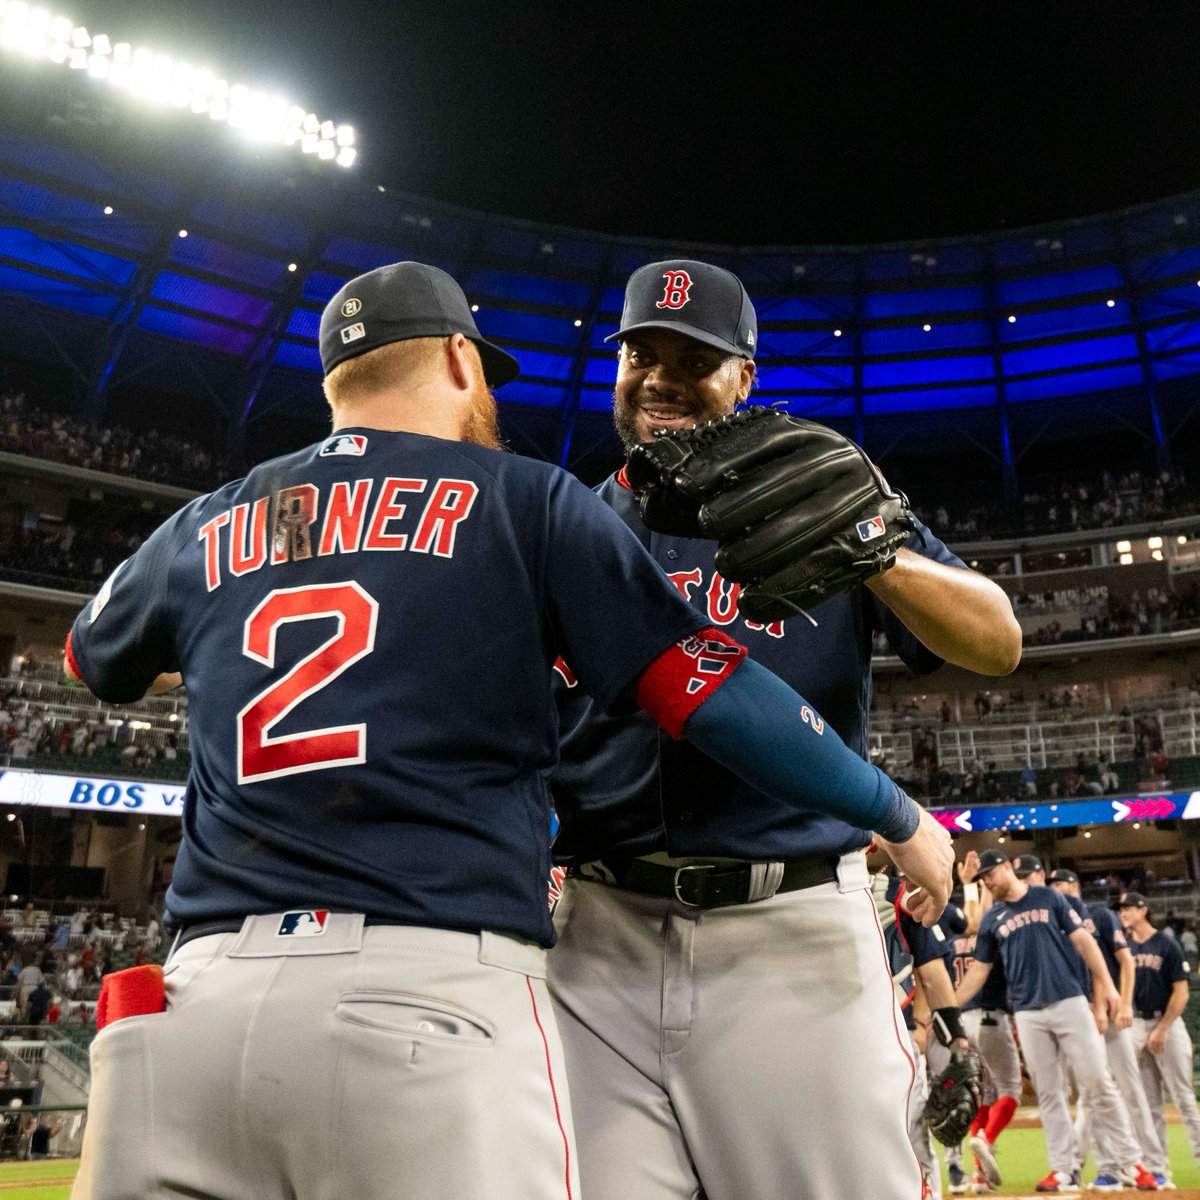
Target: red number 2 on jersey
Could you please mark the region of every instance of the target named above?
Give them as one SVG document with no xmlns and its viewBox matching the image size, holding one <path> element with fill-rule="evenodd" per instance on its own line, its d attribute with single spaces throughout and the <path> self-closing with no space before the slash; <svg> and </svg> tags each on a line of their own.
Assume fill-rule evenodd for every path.
<svg viewBox="0 0 1200 1200">
<path fill-rule="evenodd" d="M 253 698 L 238 714 L 238 782 L 245 783 L 365 761 L 366 723 L 299 732 L 272 738 L 270 729 L 304 700 L 327 685 L 374 649 L 379 604 L 354 581 L 273 590 L 257 607 L 245 623 L 243 654 L 272 669 L 275 665 L 275 643 L 277 628 L 286 623 L 336 617 L 336 633 L 290 670 L 283 678 Z"/>
</svg>

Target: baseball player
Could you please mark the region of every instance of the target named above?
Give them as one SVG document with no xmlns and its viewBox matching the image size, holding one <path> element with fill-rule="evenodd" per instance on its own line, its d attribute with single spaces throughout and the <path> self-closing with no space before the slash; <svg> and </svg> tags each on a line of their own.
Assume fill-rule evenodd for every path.
<svg viewBox="0 0 1200 1200">
<path fill-rule="evenodd" d="M 907 1138 L 906 1110 L 915 1065 L 896 1007 L 862 853 L 871 835 L 849 823 L 785 810 L 690 748 L 660 738 L 653 724 L 594 704 L 564 683 L 559 687 L 563 734 L 562 760 L 552 783 L 562 826 L 555 858 L 572 869 L 555 917 L 561 935 L 549 964 L 576 1105 L 581 1177 L 589 1200 L 691 1200 L 701 1188 L 708 1200 L 843 1199 L 848 1189 L 883 1200 L 918 1200 L 922 1181 Z M 891 569 L 787 622 L 748 621 L 738 613 L 738 588 L 714 569 L 715 542 L 649 532 L 622 470 L 597 488 L 694 608 L 744 641 L 751 656 L 816 700 L 825 721 L 865 756 L 872 629 L 884 628 L 895 651 L 916 671 L 932 671 L 944 658 L 986 673 L 1006 673 L 1019 658 L 1020 634 L 1001 590 L 961 564 L 930 531 L 913 535 Z M 753 306 L 736 275 L 703 262 L 676 260 L 643 267 L 628 281 L 613 417 L 627 448 L 730 412 L 749 397 L 758 329 Z M 871 1129 L 871 1154 L 861 1155 L 863 1128 Z"/>
<path fill-rule="evenodd" d="M 1190 969 L 1177 941 L 1156 930 L 1150 920 L 1145 895 L 1128 891 L 1117 905 L 1121 923 L 1129 936 L 1135 968 L 1132 1038 L 1145 1092 L 1163 1154 L 1164 1169 L 1162 1186 L 1173 1187 L 1167 1169 L 1165 1117 L 1163 1113 L 1164 1093 L 1176 1104 L 1194 1158 L 1200 1163 L 1200 1119 L 1193 1084 L 1193 1044 L 1183 1021 L 1179 1019 L 1188 1001 Z"/>
<path fill-rule="evenodd" d="M 1160 1184 L 1167 1177 L 1168 1169 L 1164 1148 L 1155 1129 L 1141 1078 L 1131 1031 L 1135 974 L 1134 960 L 1116 913 L 1103 905 L 1086 905 L 1084 925 L 1097 941 L 1113 982 L 1118 985 L 1120 1004 L 1116 1016 L 1103 1031 L 1108 1062 L 1141 1152 L 1140 1159 Z M 1058 868 L 1049 875 L 1050 885 L 1072 902 L 1083 904 L 1079 877 L 1070 869 Z M 1081 1101 L 1077 1106 L 1075 1127 L 1081 1157 L 1086 1157 L 1089 1142 L 1087 1105 Z M 1111 1176 L 1100 1183 L 1115 1187 L 1119 1181 Z"/>
<path fill-rule="evenodd" d="M 1118 1093 L 1109 1073 L 1098 1024 L 1115 1016 L 1120 1002 L 1097 944 L 1063 896 L 1048 887 L 1032 886 L 1016 876 L 1012 864 L 1000 850 L 988 849 L 980 854 L 977 876 L 998 902 L 982 916 L 976 940 L 975 957 L 956 993 L 963 1005 L 980 990 L 997 958 L 1004 966 L 1022 1049 L 1037 1095 L 1052 1171 L 1036 1185 L 1039 1192 L 1061 1193 L 1078 1190 L 1081 1161 L 1067 1106 L 1063 1065 L 1067 1065 L 1093 1117 L 1101 1177 L 1111 1170 L 1131 1186 L 1152 1191 L 1156 1186 L 1153 1176 L 1138 1160 L 1139 1151 Z M 1073 962 L 1081 954 L 1092 976 L 1093 996 L 1091 1012 Z"/>
<path fill-rule="evenodd" d="M 987 1194 L 1000 1185 L 1000 1170 L 993 1147 L 1018 1107 L 1022 1089 L 1020 1059 L 1012 1028 L 1012 1015 L 1003 968 L 996 960 L 979 992 L 962 1006 L 963 1021 L 968 1037 L 983 1059 L 987 1077 L 984 1097 L 970 1130 L 975 1165 L 970 1187 L 975 1194 Z M 983 913 L 992 905 L 991 893 L 983 892 L 976 880 L 980 856 L 972 850 L 958 869 L 963 888 L 967 931 L 955 939 L 951 968 L 956 989 L 974 961 L 975 940 Z M 965 1178 L 959 1185 L 965 1190 Z"/>
<path fill-rule="evenodd" d="M 171 517 L 111 576 L 73 625 L 66 651 L 70 671 L 110 702 L 135 701 L 162 676 L 180 672 L 189 686 L 192 767 L 167 915 L 179 934 L 163 980 L 147 967 L 109 977 L 101 1004 L 105 1026 L 93 1044 L 91 1109 L 76 1200 L 158 1195 L 557 1200 L 579 1194 L 570 1107 L 544 974 L 552 930 L 546 900 L 550 807 L 546 780 L 557 750 L 550 680 L 556 655 L 568 656 L 581 686 L 606 705 L 635 704 L 783 799 L 884 826 L 930 887 L 914 906 L 932 922 L 948 891 L 949 841 L 927 835 L 933 819 L 835 738 L 808 706 L 684 603 L 614 514 L 578 482 L 551 465 L 498 452 L 493 387 L 515 376 L 515 360 L 480 338 L 461 288 L 439 269 L 402 262 L 351 280 L 326 307 L 319 335 L 335 434 L 314 446 L 264 464 Z M 744 704 L 767 718 L 738 719 Z"/>
</svg>

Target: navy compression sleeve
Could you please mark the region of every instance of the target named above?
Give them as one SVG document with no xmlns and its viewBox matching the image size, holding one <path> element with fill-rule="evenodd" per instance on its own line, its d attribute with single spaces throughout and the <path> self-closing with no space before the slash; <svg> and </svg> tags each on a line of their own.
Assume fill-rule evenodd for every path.
<svg viewBox="0 0 1200 1200">
<path fill-rule="evenodd" d="M 857 827 L 873 830 L 889 842 L 904 842 L 915 833 L 920 817 L 919 807 L 883 772 L 854 753 L 802 697 L 769 670 L 750 659 L 744 659 L 688 718 L 683 733 L 688 741 L 759 790 L 779 800 L 835 816 Z"/>
</svg>

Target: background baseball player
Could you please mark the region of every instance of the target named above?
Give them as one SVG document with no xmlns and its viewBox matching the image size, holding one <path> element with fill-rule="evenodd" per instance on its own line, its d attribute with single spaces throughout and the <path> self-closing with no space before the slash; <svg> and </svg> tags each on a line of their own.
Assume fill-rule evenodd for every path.
<svg viewBox="0 0 1200 1200">
<path fill-rule="evenodd" d="M 336 436 L 260 467 L 168 519 L 114 575 L 75 622 L 66 650 L 70 667 L 97 695 L 119 703 L 139 698 L 161 673 L 181 671 L 190 689 L 191 764 L 181 845 L 166 906 L 181 935 L 167 968 L 169 1005 L 149 994 L 148 968 L 111 976 L 101 1003 L 110 1022 L 93 1043 L 92 1100 L 77 1199 L 157 1195 L 561 1200 L 578 1192 L 561 1053 L 544 984 L 550 808 L 545 779 L 557 752 L 550 679 L 556 653 L 568 656 L 582 685 L 606 704 L 636 701 L 676 734 L 686 729 L 732 766 L 740 756 L 760 785 L 803 806 L 852 799 L 863 821 L 885 823 L 893 848 L 931 882 L 921 903 L 940 908 L 951 857 L 948 837 L 928 837 L 933 820 L 831 734 L 801 720 L 803 703 L 681 600 L 618 519 L 583 486 L 551 465 L 497 452 L 493 385 L 514 377 L 515 362 L 479 337 L 461 289 L 441 270 L 405 262 L 353 279 L 326 307 L 320 341 Z M 742 705 L 792 710 L 783 723 L 737 721 Z"/>
<path fill-rule="evenodd" d="M 1133 891 L 1124 895 L 1118 905 L 1119 918 L 1130 938 L 1135 970 L 1133 1040 L 1145 1092 L 1166 1163 L 1166 1127 L 1162 1104 L 1167 1097 L 1176 1104 L 1194 1158 L 1200 1163 L 1200 1119 L 1193 1085 L 1193 1043 L 1180 1017 L 1188 1001 L 1190 969 L 1176 940 L 1157 930 L 1150 920 L 1146 897 Z"/>
<path fill-rule="evenodd" d="M 1137 1063 L 1137 1054 L 1131 1031 L 1135 974 L 1134 962 L 1125 934 L 1115 913 L 1104 905 L 1086 905 L 1084 925 L 1096 940 L 1120 997 L 1117 1013 L 1103 1031 L 1109 1068 L 1125 1106 L 1132 1130 L 1141 1150 L 1141 1161 L 1160 1184 L 1168 1175 L 1168 1166 L 1165 1149 L 1155 1129 Z M 1070 869 L 1058 868 L 1049 875 L 1050 885 L 1073 902 L 1083 904 L 1079 877 Z M 1075 1128 L 1081 1157 L 1086 1157 L 1089 1145 L 1089 1116 L 1086 1102 L 1077 1103 Z"/>
<path fill-rule="evenodd" d="M 582 1181 L 589 1200 L 692 1200 L 701 1187 L 709 1200 L 844 1199 L 848 1188 L 880 1200 L 917 1200 L 922 1183 L 908 1142 L 905 1116 L 914 1063 L 899 1020 L 863 861 L 870 832 L 839 821 L 785 811 L 699 754 L 661 738 L 648 722 L 606 711 L 562 686 L 564 745 L 553 788 L 562 826 L 555 857 L 574 868 L 556 915 L 561 937 L 549 965 L 575 1092 Z M 739 615 L 739 588 L 714 569 L 715 542 L 650 532 L 621 471 L 598 488 L 695 608 L 746 643 L 751 655 L 789 683 L 808 687 L 827 724 L 865 755 L 872 629 L 885 628 L 893 648 L 914 670 L 930 671 L 945 658 L 982 672 L 1005 673 L 1019 658 L 1020 632 L 998 587 L 966 568 L 927 530 L 912 535 L 889 571 L 808 609 L 813 620 L 751 621 Z M 758 331 L 752 304 L 735 275 L 704 263 L 676 260 L 647 266 L 630 278 L 621 324 L 614 421 L 628 448 L 731 412 L 751 391 Z M 871 1129 L 871 1154 L 861 1154 L 861 1129 Z"/>
<path fill-rule="evenodd" d="M 1002 963 L 995 961 L 980 991 L 962 1006 L 963 1022 L 970 1040 L 980 1054 L 986 1073 L 984 1099 L 969 1130 L 975 1163 L 969 1187 L 979 1195 L 994 1190 L 1000 1173 L 994 1149 L 997 1139 L 1010 1122 L 1021 1100 L 1022 1080 L 1019 1054 L 1012 1028 L 1012 1015 Z M 966 932 L 955 939 L 951 971 L 957 989 L 974 959 L 975 939 L 983 913 L 992 905 L 992 896 L 975 881 L 980 859 L 977 852 L 971 850 L 957 869 L 963 886 Z"/>
<path fill-rule="evenodd" d="M 1013 865 L 1000 850 L 988 849 L 980 854 L 977 876 L 998 902 L 983 915 L 976 939 L 975 958 L 958 989 L 959 1003 L 966 1003 L 983 985 L 995 959 L 1003 963 L 1022 1049 L 1037 1095 L 1051 1169 L 1036 1190 L 1055 1193 L 1078 1189 L 1081 1163 L 1067 1104 L 1063 1066 L 1068 1066 L 1095 1121 L 1096 1155 L 1103 1175 L 1112 1160 L 1131 1185 L 1147 1191 L 1156 1187 L 1153 1177 L 1138 1160 L 1139 1150 L 1110 1073 L 1096 1019 L 1114 1015 L 1120 1001 L 1095 940 L 1063 896 L 1047 887 L 1031 886 L 1015 875 Z M 1074 962 L 1081 954 L 1093 978 L 1092 1012 L 1084 995 Z"/>
</svg>

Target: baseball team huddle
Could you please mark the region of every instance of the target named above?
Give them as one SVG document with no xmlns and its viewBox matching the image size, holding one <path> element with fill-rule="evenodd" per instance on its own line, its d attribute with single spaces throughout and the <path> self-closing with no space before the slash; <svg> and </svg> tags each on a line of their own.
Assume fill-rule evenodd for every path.
<svg viewBox="0 0 1200 1200">
<path fill-rule="evenodd" d="M 126 702 L 187 683 L 192 761 L 180 847 L 165 908 L 175 941 L 165 966 L 110 975 L 102 999 L 77 1200 L 179 1195 L 226 1200 L 561 1200 L 778 1200 L 782 1197 L 918 1200 L 941 1191 L 929 1130 L 945 1143 L 952 1191 L 1000 1186 L 993 1146 L 1017 1105 L 1021 1081 L 1012 1020 L 1041 1104 L 1051 1171 L 1038 1190 L 1072 1191 L 1089 1144 L 1100 1170 L 1094 1186 L 1169 1187 L 1161 1113 L 1164 1088 L 1184 1113 L 1194 1153 L 1200 1144 L 1183 1010 L 1186 969 L 1131 893 L 1119 913 L 1083 909 L 1074 877 L 988 850 L 959 864 L 965 906 L 949 906 L 955 857 L 948 833 L 866 757 L 874 633 L 919 675 L 948 662 L 987 676 L 1015 669 L 1022 634 L 1003 590 L 955 557 L 852 441 L 821 425 L 749 405 L 760 333 L 753 304 L 735 274 L 702 261 L 645 265 L 627 281 L 613 413 L 629 461 L 593 492 L 559 468 L 503 449 L 492 392 L 517 376 L 517 361 L 481 336 L 460 286 L 439 268 L 399 262 L 351 280 L 326 305 L 319 334 L 332 434 L 184 506 L 118 568 L 73 624 L 65 669 L 104 700 Z M 1068 1082 L 1080 1099 L 1075 1126 L 1066 1111 Z"/>
</svg>

